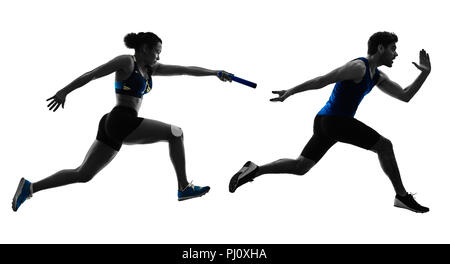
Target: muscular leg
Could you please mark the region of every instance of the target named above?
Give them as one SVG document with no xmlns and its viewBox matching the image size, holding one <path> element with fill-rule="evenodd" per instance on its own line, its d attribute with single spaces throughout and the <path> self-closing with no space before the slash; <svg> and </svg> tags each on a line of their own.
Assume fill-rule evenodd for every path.
<svg viewBox="0 0 450 264">
<path fill-rule="evenodd" d="M 303 175 L 307 173 L 325 154 L 336 142 L 336 141 L 329 138 L 323 137 L 316 133 L 315 132 L 304 148 L 300 156 L 296 159 L 280 159 L 271 163 L 258 167 L 256 172 L 256 176 L 271 173 L 286 173 L 298 175 Z"/>
<path fill-rule="evenodd" d="M 356 119 L 352 118 L 329 118 L 327 125 L 329 126 L 328 130 L 337 141 L 347 143 L 369 150 L 371 150 L 377 153 L 382 168 L 392 182 L 396 193 L 402 196 L 406 195 L 407 193 L 402 183 L 399 171 L 395 157 L 392 144 L 389 140 L 381 136 L 380 134 L 370 127 Z"/>
<path fill-rule="evenodd" d="M 229 190 L 232 194 L 237 188 L 259 176 L 271 173 L 286 173 L 298 175 L 303 175 L 307 173 L 325 154 L 337 141 L 327 136 L 322 135 L 320 128 L 321 124 L 320 125 L 321 116 L 316 116 L 314 123 L 314 133 L 313 135 L 304 148 L 300 156 L 296 159 L 281 159 L 259 167 L 255 164 L 249 161 L 230 179 Z"/>
<path fill-rule="evenodd" d="M 78 168 L 74 169 L 63 170 L 56 173 L 44 179 L 39 181 L 32 184 L 33 193 L 46 189 L 62 186 L 69 184 L 76 183 L 84 183 L 89 181 L 102 169 L 117 155 L 117 151 L 103 143 L 97 140 L 92 144 L 83 162 Z"/>
<path fill-rule="evenodd" d="M 391 181 L 395 190 L 396 194 L 403 196 L 408 195 L 403 185 L 398 167 L 394 153 L 392 143 L 387 139 L 381 136 L 378 142 L 373 146 L 371 150 L 377 153 L 382 168 Z"/>
<path fill-rule="evenodd" d="M 271 163 L 258 167 L 256 172 L 255 177 L 265 174 L 274 173 L 286 173 L 298 175 L 304 175 L 317 163 L 312 160 L 302 156 L 298 157 L 300 158 L 294 159 L 280 159 Z"/>
<path fill-rule="evenodd" d="M 272 173 L 285 173 L 299 175 L 303 175 L 307 173 L 337 141 L 321 136 L 316 133 L 315 132 L 303 150 L 300 156 L 296 159 L 280 159 L 271 163 L 258 167 L 257 165 L 249 161 L 230 179 L 229 188 L 230 193 L 234 193 L 237 188 L 259 176 Z"/>
<path fill-rule="evenodd" d="M 129 135 L 124 139 L 124 144 L 143 144 L 154 143 L 160 141 L 168 141 L 169 145 L 169 154 L 177 175 L 178 183 L 178 189 L 183 190 L 188 184 L 185 166 L 185 156 L 183 140 L 183 133 L 181 128 L 161 122 L 154 120 L 144 119 L 138 127 Z"/>
</svg>

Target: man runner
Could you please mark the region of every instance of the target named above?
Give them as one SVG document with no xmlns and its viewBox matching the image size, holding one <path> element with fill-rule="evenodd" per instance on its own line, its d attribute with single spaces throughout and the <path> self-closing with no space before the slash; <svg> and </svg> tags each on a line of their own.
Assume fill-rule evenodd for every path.
<svg viewBox="0 0 450 264">
<path fill-rule="evenodd" d="M 289 173 L 299 175 L 304 175 L 311 169 L 336 142 L 342 142 L 354 145 L 377 153 L 382 168 L 391 181 L 396 193 L 394 206 L 421 213 L 428 212 L 429 208 L 423 207 L 415 201 L 412 195 L 408 193 L 403 186 L 393 149 L 392 143 L 373 129 L 354 118 L 358 106 L 364 97 L 376 85 L 384 92 L 397 99 L 408 102 L 419 90 L 431 71 L 430 57 L 423 48 L 419 54 L 420 59 L 419 64 L 412 62 L 421 72 L 412 84 L 403 89 L 400 85 L 389 79 L 385 73 L 379 71 L 377 67 L 382 66 L 392 67 L 393 61 L 397 56 L 396 47 L 397 37 L 394 33 L 384 32 L 377 32 L 371 36 L 368 42 L 368 56 L 355 59 L 336 69 L 324 75 L 305 82 L 289 90 L 272 91 L 279 96 L 271 99 L 272 102 L 282 102 L 292 95 L 309 90 L 320 89 L 332 83 L 336 83 L 332 93 L 326 105 L 319 111 L 314 121 L 314 134 L 297 159 L 281 159 L 262 166 L 258 166 L 249 160 L 230 180 L 229 189 L 232 193 L 240 186 L 263 174 L 276 173 Z"/>
</svg>

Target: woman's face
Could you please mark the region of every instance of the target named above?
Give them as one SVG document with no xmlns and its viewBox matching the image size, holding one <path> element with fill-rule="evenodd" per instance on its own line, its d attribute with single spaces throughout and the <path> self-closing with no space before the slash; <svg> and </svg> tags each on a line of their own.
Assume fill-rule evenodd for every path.
<svg viewBox="0 0 450 264">
<path fill-rule="evenodd" d="M 145 61 L 147 65 L 152 66 L 160 59 L 160 54 L 162 50 L 162 45 L 159 41 L 154 47 L 151 47 L 147 45 L 145 45 L 143 50 Z"/>
</svg>

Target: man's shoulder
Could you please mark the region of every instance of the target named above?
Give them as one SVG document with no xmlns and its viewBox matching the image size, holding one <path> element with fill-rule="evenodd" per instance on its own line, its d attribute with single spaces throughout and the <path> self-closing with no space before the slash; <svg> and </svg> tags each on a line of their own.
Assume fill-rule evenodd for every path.
<svg viewBox="0 0 450 264">
<path fill-rule="evenodd" d="M 360 59 L 355 59 L 346 63 L 344 67 L 348 68 L 346 69 L 353 72 L 359 76 L 363 77 L 366 71 L 366 65 L 364 61 Z"/>
</svg>

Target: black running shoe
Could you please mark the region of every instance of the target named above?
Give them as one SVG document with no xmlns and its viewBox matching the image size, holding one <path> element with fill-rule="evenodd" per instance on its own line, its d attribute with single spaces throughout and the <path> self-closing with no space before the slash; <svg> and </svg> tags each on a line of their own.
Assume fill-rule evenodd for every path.
<svg viewBox="0 0 450 264">
<path fill-rule="evenodd" d="M 237 188 L 242 185 L 250 181 L 253 181 L 254 178 L 258 167 L 257 165 L 250 161 L 249 161 L 244 164 L 244 165 L 231 179 L 229 185 L 229 192 L 234 193 Z"/>
<path fill-rule="evenodd" d="M 422 206 L 416 202 L 412 194 L 407 194 L 406 196 L 402 196 L 396 195 L 394 203 L 394 206 L 397 207 L 407 209 L 413 211 L 417 213 L 424 213 L 429 211 L 429 208 Z"/>
</svg>

